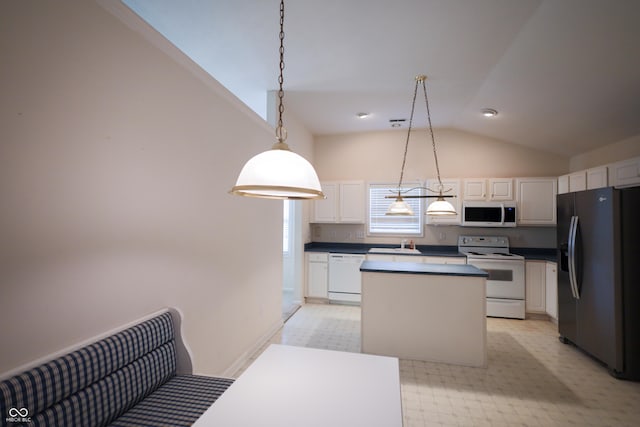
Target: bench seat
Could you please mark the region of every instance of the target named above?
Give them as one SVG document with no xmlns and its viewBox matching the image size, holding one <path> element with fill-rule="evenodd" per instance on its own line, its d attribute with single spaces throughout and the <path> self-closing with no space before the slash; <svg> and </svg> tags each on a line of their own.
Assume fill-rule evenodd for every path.
<svg viewBox="0 0 640 427">
<path fill-rule="evenodd" d="M 174 427 L 191 426 L 234 381 L 231 379 L 193 375 L 177 375 L 164 384 L 123 415 L 115 420 L 110 427 L 154 427 L 169 426 Z"/>
<path fill-rule="evenodd" d="M 232 379 L 191 375 L 191 371 L 183 372 L 177 369 L 178 363 L 174 319 L 170 310 L 61 356 L 29 368 L 19 374 L 0 382 L 0 413 L 3 417 L 11 413 L 27 414 L 29 426 L 143 426 L 173 426 L 190 425 L 233 383 Z"/>
</svg>

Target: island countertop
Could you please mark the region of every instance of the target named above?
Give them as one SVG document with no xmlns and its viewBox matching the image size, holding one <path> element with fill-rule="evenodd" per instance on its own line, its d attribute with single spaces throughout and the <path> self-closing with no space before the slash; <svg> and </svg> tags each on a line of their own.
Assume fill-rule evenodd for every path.
<svg viewBox="0 0 640 427">
<path fill-rule="evenodd" d="M 460 276 L 488 277 L 488 273 L 470 264 L 434 264 L 424 263 L 402 262 L 370 261 L 363 261 L 360 267 L 361 272 L 395 273 L 414 274 L 437 275 Z"/>
</svg>

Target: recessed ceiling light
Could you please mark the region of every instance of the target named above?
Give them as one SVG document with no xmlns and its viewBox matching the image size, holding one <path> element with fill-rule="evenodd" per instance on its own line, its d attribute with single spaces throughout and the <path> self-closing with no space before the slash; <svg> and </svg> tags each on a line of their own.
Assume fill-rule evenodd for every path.
<svg viewBox="0 0 640 427">
<path fill-rule="evenodd" d="M 358 118 L 364 119 L 365 118 L 369 116 L 369 113 L 361 112 L 360 112 L 356 114 Z"/>
<path fill-rule="evenodd" d="M 488 117 L 494 117 L 498 115 L 498 114 L 497 110 L 489 108 L 485 108 L 480 111 L 482 112 L 483 116 Z"/>
</svg>

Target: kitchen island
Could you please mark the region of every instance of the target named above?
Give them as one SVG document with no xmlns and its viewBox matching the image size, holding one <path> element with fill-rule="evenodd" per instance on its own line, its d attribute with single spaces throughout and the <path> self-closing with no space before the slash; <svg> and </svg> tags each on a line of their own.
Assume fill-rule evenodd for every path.
<svg viewBox="0 0 640 427">
<path fill-rule="evenodd" d="M 364 261 L 360 268 L 362 276 L 361 328 L 362 352 L 397 357 L 404 359 L 438 362 L 469 366 L 484 367 L 487 362 L 486 339 L 486 281 L 487 273 L 471 265 L 432 264 L 403 262 Z"/>
</svg>

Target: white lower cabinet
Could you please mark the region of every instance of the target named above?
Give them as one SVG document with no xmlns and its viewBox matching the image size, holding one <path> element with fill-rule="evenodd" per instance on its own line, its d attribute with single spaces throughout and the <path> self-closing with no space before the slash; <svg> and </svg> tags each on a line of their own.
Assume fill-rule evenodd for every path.
<svg viewBox="0 0 640 427">
<path fill-rule="evenodd" d="M 525 302 L 526 312 L 533 313 L 545 313 L 546 295 L 545 296 L 546 284 L 546 261 L 525 261 Z"/>
<path fill-rule="evenodd" d="M 423 263 L 425 257 L 414 255 L 401 255 L 371 254 L 367 254 L 366 259 L 370 261 L 396 262 L 406 262 Z"/>
<path fill-rule="evenodd" d="M 328 253 L 306 253 L 307 263 L 307 279 L 306 296 L 314 298 L 328 298 Z"/>
<path fill-rule="evenodd" d="M 557 321 L 558 313 L 557 284 L 557 263 L 548 261 L 546 262 L 545 289 L 546 301 L 545 308 L 546 312 L 549 316 Z"/>
<path fill-rule="evenodd" d="M 428 263 L 435 264 L 466 264 L 466 257 L 448 256 L 427 256 L 405 255 L 395 255 L 373 254 L 367 254 L 367 260 L 372 261 L 402 262 Z"/>
<path fill-rule="evenodd" d="M 466 257 L 450 257 L 446 256 L 442 257 L 434 256 L 427 256 L 424 262 L 426 263 L 441 264 L 466 264 Z"/>
</svg>

